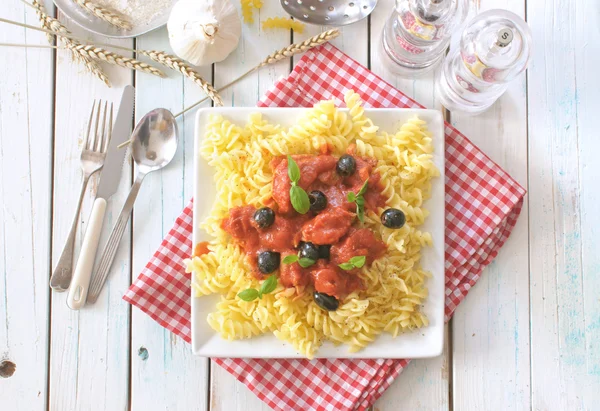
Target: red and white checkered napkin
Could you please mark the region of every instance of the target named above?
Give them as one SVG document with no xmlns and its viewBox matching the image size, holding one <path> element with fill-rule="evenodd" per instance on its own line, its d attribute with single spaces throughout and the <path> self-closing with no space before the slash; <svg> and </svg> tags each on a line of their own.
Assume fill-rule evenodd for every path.
<svg viewBox="0 0 600 411">
<path fill-rule="evenodd" d="M 450 318 L 455 309 L 478 279 L 484 267 L 491 262 L 508 237 L 522 208 L 524 189 L 453 127 L 446 123 L 446 236 L 445 240 L 446 294 L 446 321 Z M 275 410 L 364 410 L 382 395 L 407 364 L 409 360 L 352 360 L 346 359 L 318 360 L 213 359 Z M 305 54 L 288 77 L 277 82 L 261 100 L 259 106 L 308 107 L 321 100 L 333 98 L 342 105 L 344 91 L 354 89 L 360 94 L 367 107 L 396 107 L 423 108 L 415 102 L 331 45 L 327 44 Z M 181 261 L 192 253 L 192 208 L 190 203 L 176 221 L 174 226 L 144 270 L 123 298 L 148 314 L 160 324 L 190 342 L 190 278 L 184 272 Z"/>
</svg>

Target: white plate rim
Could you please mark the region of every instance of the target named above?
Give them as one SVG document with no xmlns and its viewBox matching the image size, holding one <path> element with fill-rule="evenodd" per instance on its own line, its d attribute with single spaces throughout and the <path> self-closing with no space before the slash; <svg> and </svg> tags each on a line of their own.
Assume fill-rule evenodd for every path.
<svg viewBox="0 0 600 411">
<path fill-rule="evenodd" d="M 440 172 L 440 176 L 433 181 L 433 197 L 424 204 L 431 213 L 422 230 L 436 218 L 438 225 L 436 236 L 433 232 L 437 271 L 431 273 L 436 277 L 435 290 L 429 285 L 430 296 L 435 293 L 438 299 L 425 301 L 435 308 L 428 311 L 429 320 L 436 325 L 399 336 L 391 341 L 398 342 L 411 336 L 418 338 L 420 333 L 428 339 L 428 348 L 424 351 L 421 344 L 413 344 L 413 349 L 399 348 L 395 351 L 374 355 L 372 351 L 377 348 L 377 343 L 384 337 L 380 336 L 373 344 L 357 353 L 349 353 L 346 346 L 334 347 L 335 354 L 323 354 L 326 345 L 333 345 L 326 342 L 316 354 L 314 358 L 354 358 L 358 359 L 377 358 L 393 359 L 408 358 L 428 358 L 442 355 L 444 339 L 445 278 L 444 261 L 445 203 L 445 127 L 442 114 L 439 110 L 386 108 L 378 109 L 365 108 L 365 114 L 370 117 L 387 114 L 407 117 L 416 114 L 428 121 L 428 127 L 434 137 L 434 161 Z M 206 322 L 206 318 L 197 313 L 201 299 L 214 307 L 217 296 L 194 297 L 193 292 L 190 286 L 191 304 L 191 318 L 192 350 L 194 355 L 205 357 L 224 358 L 305 358 L 288 344 L 278 340 L 272 335 L 268 334 L 244 340 L 227 341 L 220 338 Z M 310 108 L 242 107 L 211 107 L 199 109 L 196 115 L 194 142 L 194 200 L 199 199 L 201 195 L 206 196 L 206 190 L 200 190 L 200 175 L 202 168 L 210 169 L 199 154 L 199 146 L 203 132 L 201 120 L 204 113 L 246 117 L 252 113 L 260 113 L 267 117 L 287 113 L 284 119 L 296 118 Z M 202 230 L 198 228 L 197 219 L 200 201 L 194 201 L 193 234 L 193 243 L 205 240 Z M 199 341 L 199 336 L 209 330 L 218 342 L 217 346 L 208 348 Z M 255 352 L 257 347 L 264 349 L 264 345 L 272 345 L 276 342 L 281 348 L 268 349 L 268 355 Z M 434 211 L 426 205 L 436 196 L 443 205 Z M 429 252 L 427 248 L 423 252 L 424 256 Z M 200 326 L 203 320 L 204 328 Z M 388 130 L 381 128 L 389 132 L 396 130 Z"/>
<path fill-rule="evenodd" d="M 72 21 L 89 32 L 111 38 L 118 38 L 122 39 L 129 38 L 133 38 L 153 31 L 166 25 L 171 9 L 175 3 L 172 4 L 170 8 L 164 10 L 162 14 L 154 19 L 151 23 L 145 26 L 135 26 L 128 31 L 115 27 L 109 23 L 102 20 L 85 11 L 71 0 L 52 0 L 61 13 L 67 17 Z"/>
</svg>

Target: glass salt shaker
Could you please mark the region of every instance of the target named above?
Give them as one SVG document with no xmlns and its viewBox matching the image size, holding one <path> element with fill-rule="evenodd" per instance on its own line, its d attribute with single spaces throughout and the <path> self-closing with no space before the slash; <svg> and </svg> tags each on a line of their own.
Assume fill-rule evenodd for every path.
<svg viewBox="0 0 600 411">
<path fill-rule="evenodd" d="M 505 91 L 509 82 L 526 69 L 531 55 L 532 36 L 528 25 L 517 14 L 504 10 L 490 10 L 480 14 L 470 22 L 463 32 L 459 47 L 449 53 L 436 80 L 436 92 L 442 104 L 449 110 L 475 114 L 481 113 L 490 107 Z"/>
<path fill-rule="evenodd" d="M 383 61 L 391 72 L 406 76 L 417 76 L 425 73 L 434 68 L 443 57 L 453 32 L 464 22 L 469 10 L 469 0 L 396 0 L 395 8 L 383 29 L 381 45 L 383 49 L 381 55 Z"/>
</svg>

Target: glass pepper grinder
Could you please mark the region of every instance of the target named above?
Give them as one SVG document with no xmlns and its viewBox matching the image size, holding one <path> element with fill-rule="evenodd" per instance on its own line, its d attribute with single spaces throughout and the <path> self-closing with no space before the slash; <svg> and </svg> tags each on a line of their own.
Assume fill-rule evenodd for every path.
<svg viewBox="0 0 600 411">
<path fill-rule="evenodd" d="M 532 38 L 530 29 L 524 20 L 514 13 L 504 10 L 490 10 L 480 14 L 470 22 L 463 32 L 459 47 L 449 53 L 436 80 L 436 92 L 442 104 L 449 110 L 475 114 L 481 113 L 490 107 L 505 91 L 509 82 L 526 69 L 531 55 Z"/>
<path fill-rule="evenodd" d="M 417 76 L 432 70 L 443 57 L 453 32 L 464 22 L 469 10 L 469 0 L 396 0 L 395 8 L 383 29 L 381 45 L 383 49 L 381 55 L 384 62 L 390 71 L 405 76 Z"/>
</svg>

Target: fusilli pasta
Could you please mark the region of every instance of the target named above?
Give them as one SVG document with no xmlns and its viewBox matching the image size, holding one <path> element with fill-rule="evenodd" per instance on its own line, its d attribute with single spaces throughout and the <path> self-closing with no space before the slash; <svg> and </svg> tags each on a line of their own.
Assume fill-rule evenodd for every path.
<svg viewBox="0 0 600 411">
<path fill-rule="evenodd" d="M 439 174 L 432 161 L 433 144 L 425 122 L 417 118 L 411 119 L 394 134 L 382 133 L 365 114 L 358 95 L 351 91 L 346 94 L 347 111 L 338 110 L 331 101 L 323 101 L 305 113 L 295 126 L 285 129 L 269 123 L 259 114 L 252 114 L 243 128 L 219 116 L 210 116 L 200 153 L 215 170 L 216 199 L 211 214 L 200 226 L 214 239 L 208 245 L 209 253 L 186 260 L 187 272 L 192 273 L 192 286 L 196 295 L 221 294 L 221 301 L 207 319 L 210 326 L 228 340 L 252 337 L 270 331 L 279 339 L 291 343 L 296 350 L 311 359 L 324 340 L 349 346 L 350 351 L 361 350 L 384 331 L 396 336 L 400 333 L 428 325 L 427 317 L 419 310 L 427 297 L 427 278 L 431 275 L 420 268 L 421 248 L 432 244 L 431 235 L 418 229 L 424 222 L 428 212 L 421 206 L 431 193 L 431 180 Z M 235 296 L 242 290 L 260 286 L 259 281 L 251 276 L 251 268 L 242 249 L 219 226 L 230 208 L 250 204 L 259 207 L 271 198 L 273 174 L 269 162 L 276 156 L 292 154 L 317 154 L 324 151 L 337 155 L 349 152 L 378 159 L 375 171 L 380 174 L 386 206 L 400 209 L 405 213 L 407 222 L 401 229 L 389 229 L 382 225 L 379 216 L 383 209 L 366 212 L 364 223 L 388 246 L 385 255 L 362 269 L 360 274 L 367 289 L 354 292 L 341 301 L 337 311 L 324 311 L 315 303 L 309 290 L 286 289 L 279 284 L 274 292 L 248 303 Z"/>
<path fill-rule="evenodd" d="M 290 18 L 276 17 L 272 17 L 264 21 L 262 25 L 263 30 L 277 28 L 289 30 L 290 29 L 297 33 L 303 33 L 305 26 L 305 24 L 299 21 Z"/>
</svg>

